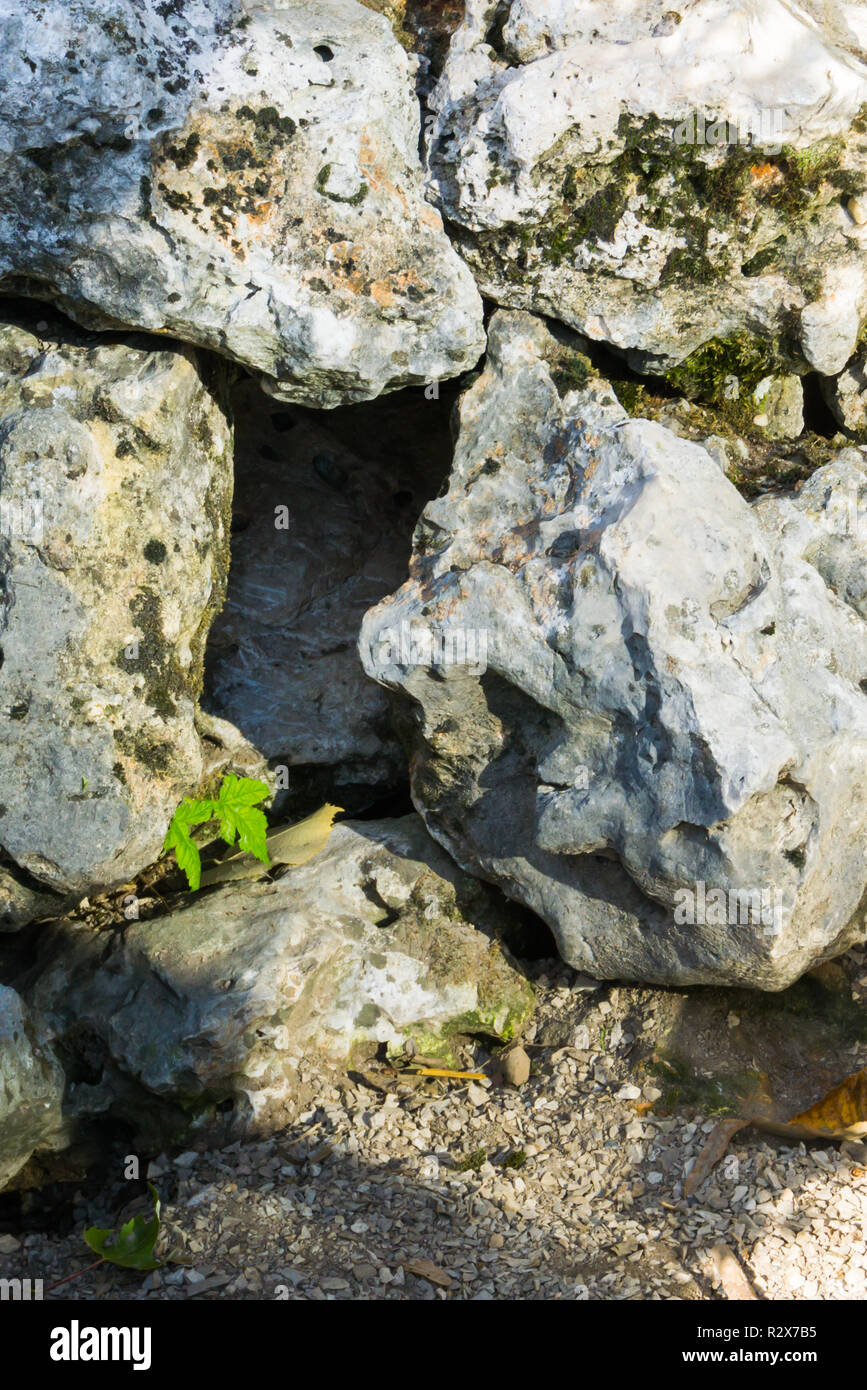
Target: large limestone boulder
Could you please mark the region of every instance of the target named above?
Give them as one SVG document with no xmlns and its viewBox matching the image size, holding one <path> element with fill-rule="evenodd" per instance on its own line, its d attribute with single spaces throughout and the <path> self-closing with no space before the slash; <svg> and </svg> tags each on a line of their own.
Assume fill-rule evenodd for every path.
<svg viewBox="0 0 867 1390">
<path fill-rule="evenodd" d="M 158 856 L 169 819 L 182 796 L 195 790 L 202 770 L 202 751 L 194 720 L 207 632 L 226 585 L 232 477 L 231 432 L 218 395 L 219 382 L 190 349 L 154 349 L 154 340 L 96 337 L 60 321 L 5 312 L 0 323 L 0 689 L 0 842 L 11 859 L 50 888 L 80 892 L 129 878 Z"/>
<path fill-rule="evenodd" d="M 69 1141 L 70 1135 L 62 1113 L 62 1104 L 65 1084 L 62 1069 L 46 1038 L 19 996 L 13 989 L 0 985 L 0 1190 L 8 1186 L 32 1157 L 63 1149 Z"/>
<path fill-rule="evenodd" d="M 704 448 L 644 419 L 630 420 L 605 382 L 581 378 L 582 359 L 529 314 L 500 312 L 491 323 L 491 355 L 483 375 L 463 398 L 453 475 L 448 491 L 424 510 L 408 582 L 366 617 L 360 649 L 369 674 L 393 690 L 410 752 L 414 799 L 430 830 L 464 867 L 495 882 L 550 923 L 567 960 L 591 974 L 673 984 L 734 982 L 777 990 L 864 932 L 867 817 L 867 454 L 851 448 L 816 473 L 797 495 L 747 504 Z"/>
<path fill-rule="evenodd" d="M 91 1080 L 70 1090 L 70 1114 L 111 1113 L 134 1124 L 146 1140 L 167 1133 L 213 1133 L 221 1124 L 234 1133 L 278 1128 L 300 1092 L 299 1068 L 312 1062 L 337 1068 L 384 1045 L 450 1058 L 457 1038 L 474 1033 L 505 1040 L 517 1034 L 532 1011 L 532 989 L 500 947 L 496 933 L 509 922 L 509 908 L 490 889 L 461 873 L 427 834 L 417 816 L 397 820 L 340 824 L 319 856 L 277 881 L 243 882 L 197 899 L 164 917 L 97 933 L 66 922 L 45 930 L 29 997 L 55 1041 L 74 1058 L 86 1047 Z"/>
<path fill-rule="evenodd" d="M 130 325 L 205 345 L 260 371 L 270 389 L 287 399 L 323 406 L 368 398 L 405 384 L 456 375 L 475 363 L 484 345 L 480 301 L 471 276 L 449 244 L 439 214 L 424 201 L 411 63 L 384 18 L 349 0 L 296 0 L 260 5 L 237 0 L 142 5 L 130 0 L 23 0 L 0 10 L 4 60 L 0 86 L 0 285 L 56 300 L 81 322 Z"/>
<path fill-rule="evenodd" d="M 464 21 L 452 39 L 445 70 L 430 99 L 429 164 L 432 189 L 483 292 L 504 305 L 535 309 L 628 352 L 637 366 L 673 366 L 710 341 L 758 337 L 772 361 L 806 363 L 826 375 L 841 371 L 852 352 L 867 309 L 866 222 L 862 195 L 867 184 L 867 129 L 861 114 L 867 100 L 867 6 L 759 0 L 689 0 L 674 7 L 665 0 L 511 0 L 468 0 Z"/>
</svg>

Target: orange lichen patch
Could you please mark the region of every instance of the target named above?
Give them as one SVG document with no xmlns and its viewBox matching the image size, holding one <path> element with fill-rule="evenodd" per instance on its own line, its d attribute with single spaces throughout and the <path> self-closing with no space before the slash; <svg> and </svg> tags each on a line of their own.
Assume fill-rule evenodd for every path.
<svg viewBox="0 0 867 1390">
<path fill-rule="evenodd" d="M 398 297 L 405 297 L 408 291 L 413 288 L 423 291 L 426 287 L 413 267 L 389 277 L 371 282 L 368 288 L 368 293 L 380 307 L 387 308 L 392 307 Z"/>
<path fill-rule="evenodd" d="M 369 287 L 369 294 L 376 304 L 383 308 L 389 308 L 393 306 L 396 296 L 386 281 L 373 281 Z"/>
<path fill-rule="evenodd" d="M 387 165 L 378 159 L 375 145 L 369 133 L 365 131 L 361 135 L 359 149 L 360 168 L 371 190 L 378 192 L 383 192 L 400 203 L 403 215 L 408 219 L 411 215 L 411 209 L 405 193 L 387 177 Z"/>
<path fill-rule="evenodd" d="M 218 115 L 200 113 L 179 132 L 166 133 L 154 142 L 152 164 L 154 200 L 165 216 L 166 210 L 189 219 L 202 232 L 219 237 L 242 260 L 244 243 L 266 234 L 277 211 L 277 200 L 286 182 L 282 170 L 283 150 L 288 137 L 285 132 L 257 129 L 252 110 L 249 119 L 250 134 L 239 132 L 237 125 Z"/>
<path fill-rule="evenodd" d="M 750 178 L 753 188 L 762 190 L 774 187 L 783 182 L 784 176 L 781 170 L 777 165 L 770 162 L 750 166 Z"/>
<path fill-rule="evenodd" d="M 364 274 L 356 259 L 359 251 L 357 243 L 348 240 L 331 243 L 326 251 L 325 258 L 335 288 L 344 288 L 356 297 L 364 293 L 367 287 Z"/>
<path fill-rule="evenodd" d="M 330 243 L 326 253 L 326 260 L 330 263 L 345 264 L 352 259 L 356 250 L 356 244 L 350 240 L 343 240 Z"/>
<path fill-rule="evenodd" d="M 275 209 L 275 205 L 269 201 L 263 201 L 256 211 L 244 214 L 247 226 L 250 227 L 262 227 L 271 217 Z"/>
<path fill-rule="evenodd" d="M 584 469 L 583 476 L 583 481 L 587 482 L 591 480 L 599 464 L 599 459 L 598 455 L 594 455 L 588 462 Z"/>
<path fill-rule="evenodd" d="M 419 215 L 419 219 L 422 224 L 438 232 L 443 230 L 443 225 L 442 218 L 438 211 L 429 205 L 425 204 Z"/>
</svg>

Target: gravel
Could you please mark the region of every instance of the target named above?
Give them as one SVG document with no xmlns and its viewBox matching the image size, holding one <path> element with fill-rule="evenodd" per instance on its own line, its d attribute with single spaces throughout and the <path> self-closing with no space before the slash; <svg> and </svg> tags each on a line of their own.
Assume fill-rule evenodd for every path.
<svg viewBox="0 0 867 1390">
<path fill-rule="evenodd" d="M 554 961 L 530 966 L 540 1001 L 535 1019 L 523 1040 L 531 1075 L 519 1085 L 399 1077 L 373 1061 L 364 1072 L 319 1077 L 314 1100 L 280 1135 L 215 1151 L 143 1157 L 164 1202 L 165 1241 L 189 1262 L 140 1276 L 105 1266 L 46 1294 L 48 1298 L 295 1300 L 399 1299 L 710 1300 L 737 1296 L 744 1279 L 760 1300 L 854 1299 L 867 1297 L 867 1145 L 803 1146 L 748 1129 L 740 1132 L 710 1177 L 689 1202 L 682 1196 L 682 1181 L 717 1119 L 705 1108 L 672 1095 L 657 1063 L 686 1002 L 707 1011 L 708 1035 L 730 1047 L 767 997 L 737 995 L 737 1025 L 726 1024 L 731 994 L 573 986 L 574 972 Z M 110 1174 L 23 1197 L 16 1236 L 9 1197 L 0 1217 L 0 1265 L 5 1273 L 41 1277 L 46 1285 L 90 1263 L 80 1232 L 90 1223 L 111 1224 L 143 1209 L 142 1184 L 126 1183 Z M 839 1036 L 821 1074 L 842 1076 L 867 1063 L 867 1046 L 859 1040 L 843 1049 Z M 478 1047 L 466 1061 L 501 1078 L 512 1069 Z M 856 1005 L 867 986 L 863 954 L 847 957 Z M 696 1049 L 695 1074 L 703 1077 L 702 1029 L 693 1022 L 687 1031 Z M 779 1047 L 779 1019 L 773 1014 L 767 1036 Z M 802 1084 L 822 1095 L 819 1074 Z M 761 1050 L 753 1032 L 747 1050 Z"/>
</svg>

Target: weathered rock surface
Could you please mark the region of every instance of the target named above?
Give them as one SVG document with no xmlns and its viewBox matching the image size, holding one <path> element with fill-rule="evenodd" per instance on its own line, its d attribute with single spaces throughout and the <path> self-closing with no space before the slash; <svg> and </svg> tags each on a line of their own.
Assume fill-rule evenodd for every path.
<svg viewBox="0 0 867 1390">
<path fill-rule="evenodd" d="M 364 612 L 405 578 L 415 520 L 447 475 L 451 452 L 446 403 L 394 397 L 322 416 L 278 406 L 248 381 L 233 396 L 237 443 L 234 530 L 226 606 L 214 624 L 207 651 L 206 707 L 236 725 L 276 767 L 334 772 L 334 795 L 345 805 L 345 788 L 354 784 L 382 790 L 405 780 L 405 758 L 392 730 L 386 693 L 367 679 L 358 657 L 357 641 Z M 391 408 L 401 419 L 395 432 Z"/>
<path fill-rule="evenodd" d="M 530 315 L 499 313 L 490 326 L 491 352 L 485 372 L 464 397 L 451 485 L 422 515 L 408 582 L 366 618 L 360 648 L 369 674 L 394 690 L 410 749 L 414 800 L 431 831 L 464 867 L 488 877 L 549 922 L 567 960 L 591 974 L 666 983 L 737 982 L 775 990 L 864 933 L 867 812 L 867 455 L 853 448 L 817 472 L 797 496 L 747 504 L 705 449 L 652 422 L 630 419 L 601 380 L 570 392 L 559 343 Z M 487 658 L 475 667 L 450 660 L 459 633 Z"/>
<path fill-rule="evenodd" d="M 786 4 L 784 0 L 690 0 L 672 9 L 667 0 L 512 0 L 468 0 L 464 22 L 452 40 L 443 75 L 430 98 L 429 165 L 432 189 L 483 292 L 505 305 L 541 311 L 628 352 L 635 365 L 675 365 L 708 341 L 748 333 L 765 342 L 772 360 L 804 361 L 826 375 L 840 371 L 851 354 L 867 309 L 867 224 L 846 206 L 867 187 L 867 143 L 861 112 L 867 101 L 863 5 Z"/>
<path fill-rule="evenodd" d="M 0 321 L 0 651 L 0 843 L 10 858 L 52 889 L 82 891 L 128 878 L 157 857 L 169 819 L 182 796 L 195 790 L 202 767 L 202 753 L 194 722 L 207 631 L 225 585 L 232 478 L 231 432 L 208 373 L 191 350 L 154 349 L 153 341 L 111 335 L 102 340 L 62 322 L 9 316 Z"/>
<path fill-rule="evenodd" d="M 64 1084 L 62 1069 L 41 1031 L 35 1024 L 23 1002 L 14 990 L 0 984 L 0 1191 L 10 1183 L 34 1154 L 56 1151 L 65 1147 L 69 1137 L 61 1112 Z"/>
<path fill-rule="evenodd" d="M 360 0 L 366 7 L 386 16 L 402 46 L 411 51 L 421 60 L 417 83 L 422 92 L 429 91 L 432 81 L 441 71 L 452 35 L 459 26 L 464 16 L 464 0 Z"/>
<path fill-rule="evenodd" d="M 92 933 L 67 923 L 46 929 L 44 950 L 28 995 L 55 1040 L 71 1058 L 86 1062 L 90 1080 L 70 1087 L 68 1109 L 73 1116 L 109 1111 L 153 1136 L 174 1125 L 179 1135 L 225 1123 L 237 1132 L 275 1127 L 298 1089 L 298 1064 L 311 1057 L 337 1065 L 382 1043 L 401 1050 L 412 1039 L 419 1051 L 448 1055 L 457 1035 L 479 1032 L 506 1040 L 518 1031 L 532 1009 L 532 989 L 505 957 L 494 935 L 510 912 L 486 887 L 462 874 L 427 834 L 416 816 L 397 821 L 339 824 L 322 854 L 277 882 L 243 883 L 202 898 L 164 918 L 130 924 L 121 931 Z"/>
<path fill-rule="evenodd" d="M 0 867 L 0 933 L 17 931 L 38 917 L 43 916 L 55 915 L 62 909 L 63 903 L 62 899 L 48 893 L 41 893 L 20 882 L 7 868 Z"/>
<path fill-rule="evenodd" d="M 424 201 L 411 63 L 383 18 L 349 0 L 291 0 L 264 7 L 231 0 L 141 6 L 131 0 L 19 0 L 0 9 L 5 62 L 0 87 L 0 284 L 56 300 L 81 322 L 130 326 L 172 335 L 229 355 L 262 373 L 270 390 L 285 398 L 324 407 L 368 398 L 401 385 L 456 375 L 474 364 L 484 346 L 480 301 L 471 276 L 449 244 L 438 213 Z"/>
<path fill-rule="evenodd" d="M 857 354 L 837 377 L 822 379 L 821 386 L 823 395 L 838 423 L 859 437 L 867 432 L 867 376 L 864 354 Z"/>
</svg>

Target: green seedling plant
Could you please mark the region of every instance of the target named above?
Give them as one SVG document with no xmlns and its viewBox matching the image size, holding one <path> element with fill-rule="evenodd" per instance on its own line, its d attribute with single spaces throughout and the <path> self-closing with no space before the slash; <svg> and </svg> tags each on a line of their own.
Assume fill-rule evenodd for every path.
<svg viewBox="0 0 867 1390">
<path fill-rule="evenodd" d="M 237 842 L 241 852 L 251 854 L 266 866 L 271 867 L 266 842 L 267 818 L 257 805 L 271 795 L 267 785 L 259 780 L 229 774 L 224 778 L 217 798 L 184 798 L 171 820 L 163 848 L 165 852 L 174 851 L 178 866 L 185 873 L 191 892 L 200 888 L 202 871 L 200 852 L 190 833 L 192 827 L 218 821 L 220 837 L 231 847 Z"/>
<path fill-rule="evenodd" d="M 84 1241 L 99 1257 L 94 1263 L 65 1277 L 48 1287 L 50 1291 L 107 1263 L 123 1268 L 147 1272 L 160 1268 L 166 1262 L 156 1259 L 155 1250 L 161 1227 L 161 1202 L 156 1188 L 148 1182 L 148 1191 L 151 1201 L 153 1214 L 148 1217 L 136 1215 L 118 1229 L 91 1227 L 83 1232 Z"/>
<path fill-rule="evenodd" d="M 161 1205 L 158 1193 L 152 1184 L 147 1184 L 154 1214 L 148 1218 L 137 1214 L 118 1229 L 91 1227 L 84 1231 L 84 1241 L 101 1258 L 97 1263 L 107 1262 L 126 1268 L 149 1272 L 162 1266 L 155 1256 L 155 1247 L 160 1231 L 160 1215 Z"/>
</svg>

